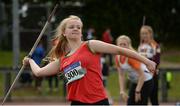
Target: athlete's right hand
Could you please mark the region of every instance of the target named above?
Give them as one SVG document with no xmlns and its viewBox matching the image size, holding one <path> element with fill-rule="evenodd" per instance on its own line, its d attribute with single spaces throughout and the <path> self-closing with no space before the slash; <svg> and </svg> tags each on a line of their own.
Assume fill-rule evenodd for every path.
<svg viewBox="0 0 180 106">
<path fill-rule="evenodd" d="M 29 65 L 29 60 L 32 58 L 28 58 L 26 55 L 23 60 L 23 65 Z"/>
<path fill-rule="evenodd" d="M 128 95 L 123 91 L 124 92 L 120 92 L 120 94 L 124 101 L 127 102 L 128 98 Z"/>
</svg>

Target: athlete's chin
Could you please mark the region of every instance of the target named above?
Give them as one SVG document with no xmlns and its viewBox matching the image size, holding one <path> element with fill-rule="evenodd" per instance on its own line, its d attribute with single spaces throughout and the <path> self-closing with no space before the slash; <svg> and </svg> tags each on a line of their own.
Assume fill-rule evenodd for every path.
<svg viewBox="0 0 180 106">
<path fill-rule="evenodd" d="M 68 39 L 74 40 L 78 40 L 82 38 L 80 37 L 72 37 Z"/>
<path fill-rule="evenodd" d="M 81 35 L 73 35 L 69 38 L 74 39 L 78 39 L 82 37 Z"/>
</svg>

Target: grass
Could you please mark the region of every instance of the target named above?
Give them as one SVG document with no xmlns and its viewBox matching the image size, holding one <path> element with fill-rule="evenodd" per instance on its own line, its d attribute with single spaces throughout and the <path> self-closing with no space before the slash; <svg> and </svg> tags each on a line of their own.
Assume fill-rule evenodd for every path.
<svg viewBox="0 0 180 106">
<path fill-rule="evenodd" d="M 163 50 L 161 52 L 161 61 L 169 62 L 174 63 L 180 63 L 180 48 L 174 47 L 165 47 L 167 48 L 162 48 Z"/>
<path fill-rule="evenodd" d="M 172 73 L 173 78 L 172 79 L 171 83 L 170 83 L 171 88 L 169 89 L 168 96 L 169 96 L 169 99 L 175 100 L 178 99 L 178 101 L 180 100 L 180 84 L 177 82 L 180 81 L 180 72 L 177 72 L 177 73 Z M 177 74 L 178 73 L 178 74 Z"/>
<path fill-rule="evenodd" d="M 34 79 L 32 83 L 32 84 L 28 86 L 29 85 L 24 86 L 18 82 L 16 82 L 16 85 L 15 85 L 13 90 L 11 92 L 12 96 L 19 97 L 24 97 L 22 96 L 29 97 L 44 96 L 44 97 L 47 96 L 63 96 L 63 82 L 61 79 L 59 82 L 59 87 L 58 92 L 51 92 L 47 91 L 48 89 L 46 88 L 49 88 L 48 83 L 48 82 L 47 78 L 43 78 L 41 91 L 43 92 L 39 92 L 34 86 L 35 85 L 34 83 Z M 0 97 L 2 97 L 4 95 L 4 74 L 1 74 L 0 72 L 0 81 L 3 82 L 3 83 L 0 83 Z M 11 82 L 12 84 L 12 82 L 15 78 L 15 74 L 10 74 L 12 75 Z M 53 83 L 54 85 L 54 82 Z"/>
<path fill-rule="evenodd" d="M 177 54 L 173 55 L 172 57 L 172 55 L 170 56 L 166 55 L 168 56 L 162 56 L 161 60 L 163 61 L 167 61 L 173 63 L 180 63 L 180 53 L 179 55 Z"/>
<path fill-rule="evenodd" d="M 109 77 L 108 78 L 107 89 L 109 90 L 110 94 L 113 98 L 113 99 L 118 100 L 119 98 L 119 87 L 118 76 L 117 72 L 111 72 Z"/>
<path fill-rule="evenodd" d="M 60 88 L 59 90 L 60 92 L 49 93 L 45 90 L 48 88 L 48 84 L 47 81 L 44 80 L 42 86 L 43 86 L 42 89 L 43 92 L 41 93 L 37 92 L 37 90 L 33 87 L 21 87 L 17 89 L 14 89 L 13 93 L 12 91 L 12 96 L 15 97 L 25 97 L 23 96 L 30 97 L 36 97 L 34 96 L 41 97 L 46 97 L 51 96 L 56 97 L 63 96 L 62 88 L 63 84 L 61 80 L 59 83 Z M 119 88 L 118 79 L 118 75 L 116 71 L 113 71 L 108 78 L 108 87 L 107 87 L 111 95 L 115 101 L 119 101 Z M 180 97 L 180 86 L 178 82 L 180 79 L 180 74 L 178 71 L 177 73 L 173 73 L 173 77 L 171 83 L 171 88 L 169 91 L 169 99 L 172 100 L 178 100 Z M 6 51 L 0 51 L 0 67 L 11 67 L 13 63 L 12 60 L 13 57 L 12 52 Z M 162 61 L 168 61 L 174 63 L 180 63 L 180 55 L 176 54 L 174 55 L 162 55 Z M 1 98 L 4 94 L 3 87 L 4 89 L 4 76 L 1 72 L 0 74 L 0 96 Z M 22 52 L 19 60 L 21 61 L 24 56 L 28 54 L 26 52 Z M 12 73 L 13 78 L 10 80 L 14 80 L 15 75 L 13 74 Z"/>
<path fill-rule="evenodd" d="M 1 56 L 0 63 L 0 67 L 8 67 L 12 66 L 13 62 L 12 61 L 12 53 L 10 52 L 4 51 L 0 51 L 0 58 Z"/>
<path fill-rule="evenodd" d="M 33 87 L 20 87 L 20 88 L 13 90 L 16 91 L 12 93 L 12 96 L 43 96 L 41 95 L 46 96 L 47 94 L 47 96 L 49 95 L 47 91 L 46 93 L 46 89 L 42 89 L 43 91 L 43 93 L 37 92 L 36 92 L 37 90 Z M 12 52 L 8 51 L 0 51 L 0 67 L 12 67 L 13 65 L 13 56 Z M 4 94 L 4 90 L 3 92 L 4 87 L 4 74 L 0 73 L 0 81 L 3 82 L 3 83 L 0 83 L 0 96 L 3 96 Z M 22 58 L 28 54 L 25 52 L 21 52 L 20 55 L 19 63 L 21 66 L 21 60 L 24 59 Z M 44 80 L 42 84 L 43 88 L 48 88 L 48 84 L 47 81 Z M 57 96 L 61 96 L 64 94 L 61 92 L 57 93 L 53 93 L 50 95 Z M 16 75 L 14 73 L 10 74 L 12 75 L 11 82 L 14 80 Z M 62 85 L 62 81 L 58 83 L 60 84 L 59 85 L 61 86 Z M 60 87 L 60 90 L 61 91 L 62 91 L 62 87 Z M 31 85 L 34 85 L 34 81 L 33 84 Z"/>
<path fill-rule="evenodd" d="M 13 53 L 10 51 L 0 51 L 0 58 L 1 56 L 0 61 L 0 67 L 12 67 L 13 65 Z M 22 58 L 28 54 L 26 52 L 22 52 L 21 51 L 20 56 L 19 60 L 21 64 L 21 60 L 24 59 Z"/>
<path fill-rule="evenodd" d="M 37 91 L 38 90 L 33 87 L 23 87 L 16 89 L 15 88 L 12 92 L 12 96 L 15 97 L 41 97 L 43 98 L 51 96 L 54 97 L 63 97 L 63 93 L 62 86 L 63 88 L 63 83 L 61 80 L 59 83 L 59 92 L 54 92 L 50 93 L 46 91 L 48 87 L 48 85 L 47 80 L 43 80 L 42 87 L 42 91 L 41 93 Z M 118 76 L 117 72 L 111 72 L 109 77 L 108 78 L 108 84 L 107 88 L 109 91 L 113 99 L 118 102 L 120 98 L 119 93 L 119 91 Z M 177 101 L 180 97 L 180 86 L 177 81 L 179 81 L 180 79 L 180 74 L 178 71 L 177 73 L 173 73 L 173 77 L 171 83 L 171 88 L 169 90 L 168 95 L 168 99 L 171 101 Z M 2 90 L 3 86 L 4 83 L 1 83 L 0 86 L 0 95 L 1 97 L 4 95 L 3 88 Z M 0 81 L 3 82 L 4 82 L 2 74 L 0 74 Z M 160 91 L 159 96 L 160 99 L 161 97 L 161 90 L 158 91 Z M 159 87 L 161 86 L 160 84 Z"/>
<path fill-rule="evenodd" d="M 23 87 L 21 88 L 15 89 L 15 92 L 13 92 L 13 96 L 24 97 L 22 96 L 30 97 L 34 97 L 41 96 L 45 97 L 50 96 L 57 96 L 55 97 L 59 96 L 63 96 L 63 82 L 61 81 L 59 81 L 59 88 L 57 92 L 49 92 L 48 89 L 49 88 L 47 79 L 44 78 L 42 82 L 41 91 L 37 90 L 34 86 L 35 85 L 33 81 L 33 84 L 30 86 Z"/>
<path fill-rule="evenodd" d="M 3 96 L 4 94 L 4 90 L 3 92 L 4 84 L 3 86 L 4 82 L 4 78 L 3 74 L 0 73 L 0 83 L 1 81 L 0 86 L 0 96 Z"/>
<path fill-rule="evenodd" d="M 169 101 L 178 101 L 180 97 L 180 88 L 179 90 L 180 86 L 179 83 L 176 81 L 180 81 L 180 72 L 172 72 L 172 77 L 171 84 L 170 82 L 171 87 L 168 91 L 168 97 Z M 120 98 L 119 91 L 118 75 L 118 73 L 116 72 L 111 72 L 111 73 L 108 79 L 108 89 L 111 95 L 115 101 L 119 101 Z M 161 89 L 161 83 L 159 79 L 159 100 L 163 99 L 161 97 L 161 91 L 160 87 Z M 127 92 L 128 94 L 128 91 Z"/>
</svg>

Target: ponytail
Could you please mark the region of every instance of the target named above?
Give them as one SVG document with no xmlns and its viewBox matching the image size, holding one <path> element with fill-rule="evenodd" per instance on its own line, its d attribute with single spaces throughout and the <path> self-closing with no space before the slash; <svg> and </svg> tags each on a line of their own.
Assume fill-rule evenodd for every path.
<svg viewBox="0 0 180 106">
<path fill-rule="evenodd" d="M 54 53 L 57 58 L 64 55 L 66 53 L 67 47 L 67 43 L 68 45 L 67 39 L 63 36 L 59 38 L 59 41 L 54 50 L 55 50 Z"/>
</svg>

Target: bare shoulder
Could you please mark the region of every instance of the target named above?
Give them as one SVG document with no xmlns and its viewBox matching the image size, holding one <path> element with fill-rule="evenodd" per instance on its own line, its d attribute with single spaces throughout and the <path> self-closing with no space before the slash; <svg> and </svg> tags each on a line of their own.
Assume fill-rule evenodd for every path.
<svg viewBox="0 0 180 106">
<path fill-rule="evenodd" d="M 106 43 L 102 41 L 98 40 L 90 40 L 89 42 L 89 46 L 91 49 L 92 50 L 97 53 L 113 53 L 117 52 L 117 46 L 112 44 Z"/>
<path fill-rule="evenodd" d="M 89 47 L 93 49 L 94 49 L 105 46 L 108 44 L 104 42 L 99 40 L 89 40 L 88 43 Z"/>
<path fill-rule="evenodd" d="M 98 46 L 100 46 L 102 42 L 103 41 L 95 40 L 88 40 L 87 43 L 88 47 L 92 53 L 97 53 L 97 50 L 96 50 Z"/>
<path fill-rule="evenodd" d="M 98 40 L 89 40 L 88 43 L 89 41 L 89 45 L 94 46 L 98 45 L 102 45 L 107 44 L 105 42 Z"/>
</svg>

